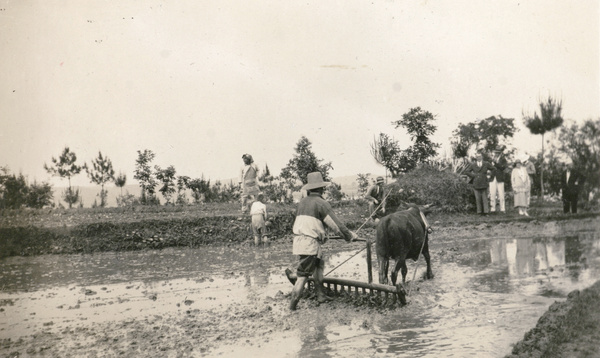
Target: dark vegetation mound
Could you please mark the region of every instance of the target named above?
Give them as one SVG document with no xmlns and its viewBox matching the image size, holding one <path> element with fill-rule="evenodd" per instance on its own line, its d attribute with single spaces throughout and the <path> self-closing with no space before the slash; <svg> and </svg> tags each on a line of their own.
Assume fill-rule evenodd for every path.
<svg viewBox="0 0 600 358">
<path fill-rule="evenodd" d="M 446 213 L 465 213 L 472 210 L 475 206 L 475 201 L 471 185 L 457 173 L 450 171 L 443 171 L 427 166 L 422 166 L 414 170 L 401 176 L 397 181 L 387 186 L 385 190 L 392 190 L 387 200 L 386 207 L 395 208 L 404 204 L 402 203 L 412 203 L 420 205 L 429 204 L 433 204 L 438 211 Z"/>
</svg>

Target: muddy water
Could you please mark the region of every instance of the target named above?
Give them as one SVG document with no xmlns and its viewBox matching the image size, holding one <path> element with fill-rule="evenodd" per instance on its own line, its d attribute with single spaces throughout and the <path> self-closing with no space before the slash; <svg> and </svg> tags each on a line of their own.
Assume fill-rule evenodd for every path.
<svg viewBox="0 0 600 358">
<path fill-rule="evenodd" d="M 511 237 L 471 239 L 458 253 L 450 247 L 438 248 L 431 243 L 435 280 L 421 281 L 425 264 L 409 264 L 409 281 L 417 271 L 409 306 L 366 316 L 355 308 L 334 306 L 335 314 L 347 316 L 346 322 L 333 321 L 301 304 L 299 313 L 311 322 L 310 329 L 273 332 L 259 344 L 247 344 L 248 340 L 216 347 L 209 355 L 232 356 L 291 356 L 314 357 L 381 356 L 419 357 L 497 357 L 510 353 L 510 345 L 521 338 L 554 301 L 563 300 L 570 291 L 587 287 L 600 278 L 600 237 L 597 232 L 580 232 L 558 238 L 519 238 Z M 169 249 L 158 251 L 9 258 L 0 261 L 0 339 L 16 339 L 37 332 L 59 333 L 63 331 L 96 326 L 112 321 L 145 320 L 151 325 L 161 317 L 182 315 L 191 310 L 218 312 L 269 300 L 277 302 L 280 316 L 291 315 L 284 309 L 291 286 L 282 273 L 295 262 L 286 244 L 268 249 L 233 248 Z M 367 281 L 364 251 L 328 275 Z M 326 273 L 354 254 L 360 246 L 354 246 L 352 250 L 340 243 L 327 244 Z"/>
</svg>

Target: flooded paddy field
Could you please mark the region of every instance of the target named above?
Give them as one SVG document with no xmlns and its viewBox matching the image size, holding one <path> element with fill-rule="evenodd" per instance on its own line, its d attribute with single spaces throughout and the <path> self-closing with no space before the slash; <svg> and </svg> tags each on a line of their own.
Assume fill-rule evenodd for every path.
<svg viewBox="0 0 600 358">
<path fill-rule="evenodd" d="M 283 271 L 295 267 L 295 257 L 291 255 L 291 243 L 281 239 L 265 249 L 249 246 L 185 248 L 76 255 L 50 255 L 8 258 L 0 260 L 0 356 L 101 357 L 110 356 L 213 357 L 346 357 L 350 356 L 401 357 L 499 357 L 510 353 L 512 344 L 521 339 L 553 302 L 565 300 L 568 292 L 588 287 L 600 279 L 600 230 L 596 218 L 555 222 L 506 223 L 466 227 L 439 228 L 430 238 L 434 280 L 422 280 L 426 264 L 409 262 L 407 279 L 411 290 L 407 306 L 385 307 L 356 304 L 340 297 L 333 302 L 320 304 L 311 299 L 302 299 L 296 312 L 287 310 L 292 286 Z M 365 244 L 331 240 L 325 246 L 327 272 L 361 250 Z M 364 250 L 328 275 L 367 282 L 366 257 Z M 371 238 L 375 231 L 370 227 L 362 235 Z"/>
</svg>

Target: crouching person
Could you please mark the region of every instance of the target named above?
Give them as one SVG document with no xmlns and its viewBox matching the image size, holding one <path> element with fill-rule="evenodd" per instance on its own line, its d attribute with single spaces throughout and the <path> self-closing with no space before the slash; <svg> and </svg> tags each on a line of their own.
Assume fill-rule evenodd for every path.
<svg viewBox="0 0 600 358">
<path fill-rule="evenodd" d="M 330 205 L 322 197 L 325 188 L 330 182 L 324 182 L 320 172 L 312 172 L 307 175 L 307 184 L 301 189 L 307 191 L 307 196 L 301 200 L 298 206 L 293 229 L 294 236 L 293 243 L 293 255 L 299 255 L 299 264 L 297 270 L 297 279 L 292 290 L 290 306 L 290 310 L 295 310 L 300 299 L 307 279 L 312 275 L 314 281 L 317 299 L 320 303 L 332 300 L 325 292 L 323 285 L 324 262 L 322 258 L 322 250 L 321 246 L 326 240 L 325 226 L 329 228 L 349 242 L 356 240 L 356 234 L 348 230 L 335 215 Z"/>
<path fill-rule="evenodd" d="M 250 211 L 252 223 L 252 228 L 255 246 L 259 246 L 261 237 L 262 235 L 262 241 L 264 245 L 268 245 L 268 237 L 266 231 L 267 210 L 264 201 L 264 194 L 259 193 L 256 201 L 252 205 Z"/>
</svg>

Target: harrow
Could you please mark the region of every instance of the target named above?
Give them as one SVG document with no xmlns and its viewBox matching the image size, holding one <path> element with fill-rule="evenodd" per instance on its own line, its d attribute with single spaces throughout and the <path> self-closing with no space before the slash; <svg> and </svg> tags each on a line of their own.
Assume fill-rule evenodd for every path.
<svg viewBox="0 0 600 358">
<path fill-rule="evenodd" d="M 323 285 L 332 292 L 338 296 L 355 296 L 357 297 L 367 295 L 370 301 L 377 302 L 383 301 L 387 304 L 388 303 L 404 305 L 407 303 L 406 298 L 406 292 L 400 283 L 395 286 L 374 283 L 372 274 L 371 247 L 372 243 L 368 240 L 360 239 L 356 241 L 366 241 L 366 248 L 367 252 L 366 256 L 368 275 L 368 282 L 359 281 L 341 278 L 323 277 Z M 284 271 L 288 279 L 293 285 L 296 281 L 297 277 L 289 268 Z M 314 285 L 314 281 L 312 277 L 307 280 L 309 284 Z M 337 239 L 340 237 L 328 237 L 331 239 Z M 362 251 L 360 249 L 354 256 Z M 335 268 L 327 273 L 331 273 Z"/>
</svg>

